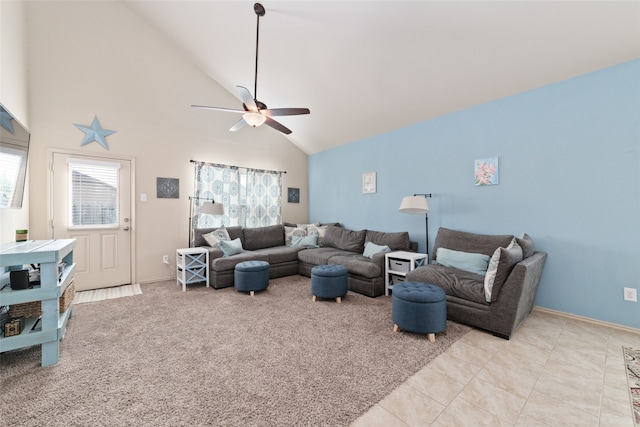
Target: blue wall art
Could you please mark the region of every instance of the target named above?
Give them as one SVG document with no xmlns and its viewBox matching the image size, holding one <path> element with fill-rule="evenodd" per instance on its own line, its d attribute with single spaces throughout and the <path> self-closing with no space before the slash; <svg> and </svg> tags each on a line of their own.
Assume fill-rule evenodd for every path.
<svg viewBox="0 0 640 427">
<path fill-rule="evenodd" d="M 104 129 L 101 126 L 97 116 L 94 116 L 91 126 L 80 125 L 78 124 L 73 124 L 80 130 L 86 134 L 81 144 L 83 146 L 95 141 L 106 149 L 108 150 L 108 146 L 105 137 L 115 133 L 117 131 Z"/>
</svg>

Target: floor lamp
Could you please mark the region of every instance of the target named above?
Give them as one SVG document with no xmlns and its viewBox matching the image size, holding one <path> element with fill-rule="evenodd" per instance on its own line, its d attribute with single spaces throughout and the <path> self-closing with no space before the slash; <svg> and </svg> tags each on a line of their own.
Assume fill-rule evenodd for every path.
<svg viewBox="0 0 640 427">
<path fill-rule="evenodd" d="M 414 194 L 413 196 L 409 196 L 403 197 L 399 210 L 399 211 L 403 213 L 416 214 L 425 214 L 426 238 L 426 254 L 429 255 L 428 234 L 428 217 L 429 207 L 426 198 L 431 197 L 431 193 L 426 194 L 422 193 L 423 194 Z"/>
<path fill-rule="evenodd" d="M 190 205 L 189 228 L 189 247 L 193 247 L 195 242 L 193 240 L 193 233 L 194 225 L 192 221 L 194 213 L 194 201 L 198 202 L 203 201 L 199 212 L 200 214 L 219 215 L 224 215 L 224 208 L 223 204 L 219 203 L 215 203 L 213 199 L 194 197 L 190 197 Z"/>
</svg>

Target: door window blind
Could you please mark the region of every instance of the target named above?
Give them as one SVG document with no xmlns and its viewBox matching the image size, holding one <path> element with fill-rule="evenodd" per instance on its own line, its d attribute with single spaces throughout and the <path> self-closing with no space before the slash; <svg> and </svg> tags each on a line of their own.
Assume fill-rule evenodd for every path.
<svg viewBox="0 0 640 427">
<path fill-rule="evenodd" d="M 115 163 L 81 159 L 69 159 L 69 175 L 70 183 L 69 187 L 70 213 L 69 217 L 71 222 L 70 226 L 74 227 L 91 226 L 118 226 L 119 164 Z"/>
</svg>

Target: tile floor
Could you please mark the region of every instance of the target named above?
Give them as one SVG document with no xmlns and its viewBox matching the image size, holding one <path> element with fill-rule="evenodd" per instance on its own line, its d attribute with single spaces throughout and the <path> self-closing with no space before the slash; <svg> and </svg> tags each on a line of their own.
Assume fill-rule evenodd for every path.
<svg viewBox="0 0 640 427">
<path fill-rule="evenodd" d="M 623 357 L 622 345 L 640 349 L 640 334 L 534 310 L 508 342 L 478 330 L 472 330 L 449 349 L 409 379 L 352 424 L 351 427 L 434 426 L 597 426 L 634 427 Z"/>
</svg>

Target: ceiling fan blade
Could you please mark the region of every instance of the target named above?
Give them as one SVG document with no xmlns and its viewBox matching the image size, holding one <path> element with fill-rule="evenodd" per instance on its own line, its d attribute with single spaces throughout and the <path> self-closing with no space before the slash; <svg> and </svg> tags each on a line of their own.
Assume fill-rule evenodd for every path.
<svg viewBox="0 0 640 427">
<path fill-rule="evenodd" d="M 247 123 L 244 119 L 245 118 L 242 118 L 232 126 L 229 130 L 232 131 L 236 131 L 244 127 Z"/>
<path fill-rule="evenodd" d="M 290 134 L 293 132 L 292 131 L 280 123 L 274 120 L 267 116 L 266 115 L 266 119 L 265 124 L 285 134 Z"/>
<path fill-rule="evenodd" d="M 191 105 L 191 107 L 207 109 L 219 111 L 237 113 L 245 113 L 245 111 L 244 110 L 240 110 L 227 108 L 208 106 L 200 105 Z"/>
<path fill-rule="evenodd" d="M 275 109 L 269 109 L 261 110 L 261 114 L 262 113 L 267 116 L 284 116 L 297 115 L 310 114 L 310 110 L 307 108 L 277 108 Z"/>
<path fill-rule="evenodd" d="M 255 102 L 248 89 L 242 86 L 237 85 L 236 88 L 237 92 L 247 109 L 247 111 L 258 112 L 259 110 Z"/>
</svg>

